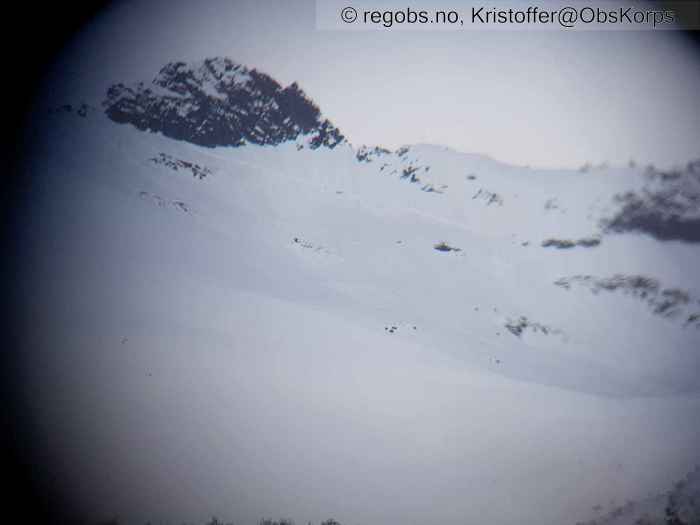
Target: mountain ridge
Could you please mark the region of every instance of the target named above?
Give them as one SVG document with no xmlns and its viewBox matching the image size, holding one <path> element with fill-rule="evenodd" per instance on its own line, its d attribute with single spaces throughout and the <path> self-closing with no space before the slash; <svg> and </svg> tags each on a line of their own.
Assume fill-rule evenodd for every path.
<svg viewBox="0 0 700 525">
<path fill-rule="evenodd" d="M 132 124 L 139 129 L 162 133 L 167 137 L 209 147 L 222 146 L 241 146 L 245 144 L 274 145 L 303 136 L 309 136 L 309 147 L 313 149 L 324 146 L 332 149 L 345 141 L 345 136 L 327 119 L 323 118 L 319 109 L 306 95 L 296 82 L 284 87 L 268 75 L 236 63 L 228 58 L 215 57 L 192 63 L 171 62 L 163 66 L 150 85 L 140 82 L 130 86 L 120 83 L 110 86 L 103 104 L 106 115 L 115 122 Z"/>
</svg>

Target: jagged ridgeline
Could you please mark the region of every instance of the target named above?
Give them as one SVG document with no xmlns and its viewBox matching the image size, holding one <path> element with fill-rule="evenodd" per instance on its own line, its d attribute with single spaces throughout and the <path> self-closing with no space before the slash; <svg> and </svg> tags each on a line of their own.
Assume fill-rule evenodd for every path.
<svg viewBox="0 0 700 525">
<path fill-rule="evenodd" d="M 209 147 L 222 146 L 241 146 L 245 144 L 274 145 L 304 136 L 312 149 L 323 146 L 332 148 L 345 140 L 339 130 L 329 121 L 323 118 L 318 107 L 310 100 L 296 83 L 283 87 L 271 77 L 254 69 L 249 69 L 226 58 L 211 58 L 197 63 L 172 62 L 163 67 L 150 85 L 140 82 L 130 87 L 121 83 L 109 87 L 104 107 L 109 118 L 118 123 L 129 123 L 142 130 L 160 132 L 167 137 Z"/>
</svg>

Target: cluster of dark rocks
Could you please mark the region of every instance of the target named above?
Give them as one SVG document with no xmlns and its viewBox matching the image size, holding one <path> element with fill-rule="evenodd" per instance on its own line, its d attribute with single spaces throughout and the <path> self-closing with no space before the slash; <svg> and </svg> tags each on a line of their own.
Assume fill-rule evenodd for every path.
<svg viewBox="0 0 700 525">
<path fill-rule="evenodd" d="M 598 246 L 602 243 L 600 237 L 587 237 L 576 240 L 551 238 L 546 240 L 541 243 L 541 247 L 552 247 L 558 249 L 570 249 L 576 247 L 584 247 L 589 248 Z"/>
<path fill-rule="evenodd" d="M 554 284 L 567 290 L 571 289 L 573 285 L 581 286 L 596 294 L 602 292 L 619 292 L 636 298 L 645 302 L 654 314 L 671 319 L 683 319 L 683 326 L 694 326 L 700 329 L 700 300 L 691 296 L 690 292 L 677 288 L 664 288 L 658 280 L 647 276 L 618 274 L 611 277 L 602 278 L 589 275 L 578 275 L 558 279 Z"/>
<path fill-rule="evenodd" d="M 196 178 L 201 180 L 212 174 L 211 170 L 209 168 L 187 161 L 179 159 L 165 153 L 161 153 L 156 157 L 148 159 L 155 164 L 159 165 L 163 165 L 175 171 L 183 170 L 188 171 Z"/>
<path fill-rule="evenodd" d="M 687 242 L 700 242 L 700 159 L 689 163 L 683 168 L 664 171 L 648 168 L 645 174 L 646 182 L 641 190 L 615 195 L 614 201 L 617 211 L 613 216 L 602 220 L 601 225 L 606 231 L 615 233 L 636 232 L 647 234 L 659 240 L 677 240 Z"/>
</svg>

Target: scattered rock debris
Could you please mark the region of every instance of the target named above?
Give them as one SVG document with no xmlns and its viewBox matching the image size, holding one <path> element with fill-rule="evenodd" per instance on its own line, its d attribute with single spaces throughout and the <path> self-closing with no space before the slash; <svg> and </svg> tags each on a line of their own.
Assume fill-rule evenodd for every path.
<svg viewBox="0 0 700 525">
<path fill-rule="evenodd" d="M 601 278 L 590 275 L 578 275 L 558 279 L 554 284 L 566 290 L 570 290 L 575 285 L 589 289 L 592 293 L 620 291 L 624 294 L 644 301 L 654 314 L 669 319 L 683 319 L 683 327 L 693 326 L 700 329 L 700 299 L 691 296 L 690 292 L 677 288 L 664 288 L 659 281 L 653 278 L 641 275 L 628 275 L 618 274 L 607 278 Z"/>
<path fill-rule="evenodd" d="M 472 196 L 472 200 L 480 199 L 485 201 L 487 206 L 494 204 L 498 206 L 503 206 L 503 198 L 499 194 L 482 189 L 480 189 Z"/>
<path fill-rule="evenodd" d="M 188 204 L 182 201 L 176 200 L 172 201 L 165 199 L 161 196 L 144 191 L 140 191 L 139 194 L 140 197 L 145 200 L 149 200 L 161 208 L 172 207 L 186 213 L 190 213 L 191 209 Z"/>
<path fill-rule="evenodd" d="M 589 248 L 599 246 L 602 242 L 600 238 L 595 236 L 575 240 L 565 239 L 557 239 L 551 238 L 546 240 L 541 243 L 541 247 L 553 247 L 557 249 L 570 249 L 576 247 L 584 247 Z"/>
<path fill-rule="evenodd" d="M 524 316 L 521 316 L 515 319 L 509 318 L 504 325 L 508 329 L 510 333 L 519 338 L 520 338 L 528 331 L 545 335 L 558 335 L 562 336 L 564 335 L 562 331 L 531 320 Z"/>
<path fill-rule="evenodd" d="M 180 159 L 178 159 L 170 155 L 161 152 L 157 157 L 154 157 L 148 160 L 158 165 L 163 165 L 175 171 L 183 170 L 188 171 L 196 178 L 202 180 L 206 177 L 212 174 L 212 172 L 209 168 Z"/>
<path fill-rule="evenodd" d="M 384 330 L 386 333 L 393 334 L 399 331 L 400 327 L 401 328 L 406 330 L 417 331 L 417 326 L 405 323 L 395 323 L 397 324 L 392 324 L 384 326 Z"/>
</svg>

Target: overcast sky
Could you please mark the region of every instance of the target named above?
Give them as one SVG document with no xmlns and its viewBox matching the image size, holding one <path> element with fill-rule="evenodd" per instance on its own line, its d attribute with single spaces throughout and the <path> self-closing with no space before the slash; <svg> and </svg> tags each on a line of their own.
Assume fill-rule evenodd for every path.
<svg viewBox="0 0 700 525">
<path fill-rule="evenodd" d="M 461 151 L 485 154 L 514 164 L 553 167 L 577 167 L 586 161 L 620 163 L 632 160 L 664 166 L 700 157 L 700 114 L 697 104 L 700 87 L 700 56 L 679 31 L 610 32 L 466 31 L 435 32 L 377 31 L 350 32 L 316 30 L 314 1 L 256 1 L 209 0 L 205 2 L 132 0 L 117 2 L 89 27 L 58 66 L 71 98 L 101 95 L 108 84 L 115 81 L 150 80 L 162 65 L 171 60 L 192 60 L 221 55 L 266 72 L 285 85 L 296 80 L 355 145 L 367 144 L 391 147 L 422 142 L 447 145 Z"/>
</svg>

